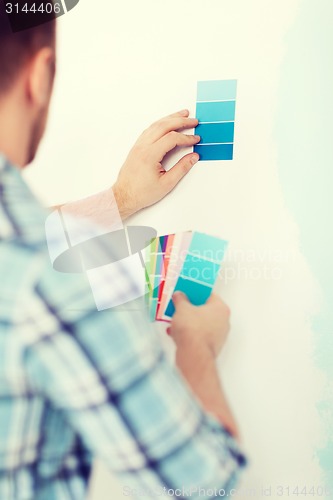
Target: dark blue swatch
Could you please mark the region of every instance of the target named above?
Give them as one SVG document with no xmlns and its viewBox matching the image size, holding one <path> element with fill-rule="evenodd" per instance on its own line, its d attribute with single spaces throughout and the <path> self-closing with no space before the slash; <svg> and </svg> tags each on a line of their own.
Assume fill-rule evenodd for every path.
<svg viewBox="0 0 333 500">
<path fill-rule="evenodd" d="M 199 124 L 196 128 L 195 133 L 201 136 L 201 140 L 199 144 L 212 143 L 234 143 L 234 122 L 229 122 L 227 123 L 219 123 L 203 124 Z"/>
</svg>

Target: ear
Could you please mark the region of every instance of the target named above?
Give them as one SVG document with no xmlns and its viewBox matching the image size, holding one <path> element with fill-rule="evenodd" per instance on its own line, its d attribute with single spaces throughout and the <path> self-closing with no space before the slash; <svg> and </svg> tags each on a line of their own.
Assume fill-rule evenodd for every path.
<svg viewBox="0 0 333 500">
<path fill-rule="evenodd" d="M 29 101 L 39 107 L 45 107 L 49 103 L 52 91 L 55 72 L 55 53 L 53 49 L 48 47 L 45 47 L 37 52 L 31 61 L 28 68 L 27 90 Z"/>
</svg>

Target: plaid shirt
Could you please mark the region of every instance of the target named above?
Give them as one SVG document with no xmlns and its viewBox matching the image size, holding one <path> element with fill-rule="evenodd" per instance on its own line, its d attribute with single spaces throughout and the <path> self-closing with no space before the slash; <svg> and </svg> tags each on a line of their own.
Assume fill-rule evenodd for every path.
<svg viewBox="0 0 333 500">
<path fill-rule="evenodd" d="M 44 227 L 46 215 L 25 184 L 18 170 L 0 157 L 0 500 L 69 500 L 86 498 L 93 456 L 100 457 L 124 485 L 124 495 L 157 497 L 167 490 L 179 498 L 215 498 L 219 492 L 206 491 L 210 488 L 228 490 L 234 486 L 245 460 L 234 440 L 215 418 L 204 411 L 191 392 L 177 370 L 166 358 L 157 333 L 147 320 L 143 312 L 117 309 L 98 312 L 85 275 L 63 274 L 52 270 L 47 250 Z M 129 279 L 124 273 L 118 280 L 117 287 L 128 286 Z M 194 492 L 196 486 L 203 490 Z"/>
</svg>

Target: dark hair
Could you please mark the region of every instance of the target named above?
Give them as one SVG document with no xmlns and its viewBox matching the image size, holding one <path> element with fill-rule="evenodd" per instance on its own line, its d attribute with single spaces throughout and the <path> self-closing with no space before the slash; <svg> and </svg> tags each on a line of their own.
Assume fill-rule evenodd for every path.
<svg viewBox="0 0 333 500">
<path fill-rule="evenodd" d="M 53 8 L 54 4 L 52 0 L 43 1 L 39 0 L 35 1 L 31 0 L 17 1 L 0 0 L 0 94 L 8 89 L 15 79 L 22 66 L 42 48 L 54 45 L 55 35 L 55 20 L 57 16 Z M 46 12 L 46 5 L 49 6 Z M 37 9 L 41 7 L 39 11 L 34 9 Z"/>
</svg>

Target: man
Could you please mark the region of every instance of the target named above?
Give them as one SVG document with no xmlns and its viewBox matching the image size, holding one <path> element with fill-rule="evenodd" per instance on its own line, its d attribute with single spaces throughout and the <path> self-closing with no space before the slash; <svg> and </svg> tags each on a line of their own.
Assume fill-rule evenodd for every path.
<svg viewBox="0 0 333 500">
<path fill-rule="evenodd" d="M 143 314 L 96 311 L 90 289 L 82 276 L 54 272 L 49 261 L 44 232 L 46 214 L 23 181 L 20 172 L 34 157 L 45 128 L 55 72 L 55 21 L 13 34 L 9 26 L 4 4 L 0 2 L 0 332 L 0 498 L 4 500 L 82 499 L 86 497 L 93 456 L 100 457 L 124 484 L 126 494 L 144 491 L 157 497 L 164 488 L 176 497 L 209 498 L 220 496 L 234 486 L 240 469 L 246 462 L 236 443 L 237 430 L 218 377 L 215 361 L 224 344 L 229 327 L 229 310 L 219 298 L 213 295 L 203 307 L 193 307 L 181 293 L 174 296 L 176 311 L 169 331 L 176 344 L 176 368 L 166 359 L 158 336 Z M 186 146 L 195 144 L 199 139 L 179 132 L 197 124 L 186 111 L 174 114 L 149 127 L 138 140 L 121 171 L 113 190 L 107 190 L 100 195 L 100 205 L 111 203 L 114 195 L 123 219 L 139 210 L 160 200 L 174 187 L 198 159 L 196 155 L 186 155 L 169 173 L 163 170 L 161 162 L 166 153 L 177 145 Z M 130 277 L 124 272 L 115 286 L 130 283 Z"/>
</svg>

